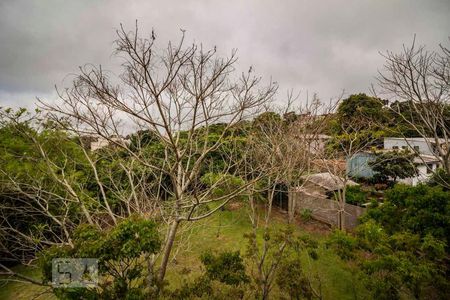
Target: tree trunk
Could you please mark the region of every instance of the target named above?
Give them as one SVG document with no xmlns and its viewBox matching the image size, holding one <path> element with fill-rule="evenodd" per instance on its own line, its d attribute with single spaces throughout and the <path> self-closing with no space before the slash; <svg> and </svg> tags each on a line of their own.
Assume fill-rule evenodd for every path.
<svg viewBox="0 0 450 300">
<path fill-rule="evenodd" d="M 288 223 L 290 224 L 294 222 L 295 210 L 295 202 L 293 189 L 290 186 L 288 189 Z"/>
<path fill-rule="evenodd" d="M 446 156 L 443 160 L 444 164 L 443 162 L 444 167 L 443 165 L 445 171 L 447 175 L 450 175 L 450 159 L 447 157 Z"/>
<path fill-rule="evenodd" d="M 266 300 L 269 299 L 269 290 L 267 286 L 265 285 L 264 284 L 263 291 L 262 300 Z"/>
<path fill-rule="evenodd" d="M 147 266 L 148 274 L 146 279 L 147 281 L 147 285 L 151 288 L 154 283 L 154 273 L 155 255 L 153 254 L 147 256 Z"/>
<path fill-rule="evenodd" d="M 345 230 L 345 203 L 341 203 L 339 204 L 338 221 L 338 228 L 341 230 Z"/>
<path fill-rule="evenodd" d="M 158 275 L 158 283 L 161 284 L 164 279 L 170 255 L 176 235 L 177 229 L 180 221 L 178 220 L 174 220 L 170 226 L 170 227 L 163 254 L 161 264 Z"/>
<path fill-rule="evenodd" d="M 85 206 L 83 202 L 82 203 L 80 199 L 79 202 L 81 209 L 87 220 L 90 225 L 94 225 L 94 223 L 91 216 L 89 212 Z"/>
</svg>

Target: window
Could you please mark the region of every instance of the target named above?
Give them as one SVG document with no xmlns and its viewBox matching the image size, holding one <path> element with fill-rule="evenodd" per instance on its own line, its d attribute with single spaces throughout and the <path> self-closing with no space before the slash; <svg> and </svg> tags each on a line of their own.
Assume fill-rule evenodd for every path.
<svg viewBox="0 0 450 300">
<path fill-rule="evenodd" d="M 403 149 L 407 149 L 407 147 L 405 146 L 400 147 Z"/>
<path fill-rule="evenodd" d="M 419 146 L 414 146 L 413 149 L 414 147 L 414 151 L 419 152 L 420 148 Z"/>
<path fill-rule="evenodd" d="M 398 148 L 398 146 L 393 146 L 392 149 L 397 150 Z"/>
</svg>

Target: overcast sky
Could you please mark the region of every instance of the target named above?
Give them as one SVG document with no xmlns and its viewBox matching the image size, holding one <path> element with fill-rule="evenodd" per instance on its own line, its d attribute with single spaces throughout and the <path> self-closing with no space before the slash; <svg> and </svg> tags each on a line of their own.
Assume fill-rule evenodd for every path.
<svg viewBox="0 0 450 300">
<path fill-rule="evenodd" d="M 0 0 L 0 106 L 32 106 L 36 96 L 51 100 L 55 98 L 54 85 L 67 85 L 69 74 L 76 72 L 78 66 L 88 63 L 100 64 L 117 71 L 116 60 L 111 56 L 116 28 L 122 23 L 131 30 L 137 18 L 143 32 L 156 31 L 158 41 L 162 43 L 179 38 L 181 28 L 187 30 L 187 40 L 200 42 L 207 46 L 216 46 L 224 53 L 228 53 L 234 48 L 238 48 L 239 66 L 243 69 L 253 66 L 257 73 L 268 79 L 271 77 L 280 84 L 280 100 L 287 89 L 318 94 L 321 99 L 326 100 L 339 95 L 343 89 L 348 94 L 356 92 L 367 92 L 377 72 L 384 63 L 379 51 L 391 50 L 398 51 L 404 43 L 409 44 L 416 33 L 418 43 L 434 48 L 440 43 L 450 44 L 448 38 L 450 34 L 450 0 L 406 1 L 391 0 L 293 1 L 265 1 L 261 0 L 247 1 L 193 1 L 183 0 L 177 1 L 123 0 L 117 1 L 85 0 L 62 1 L 38 0 L 34 1 Z"/>
</svg>

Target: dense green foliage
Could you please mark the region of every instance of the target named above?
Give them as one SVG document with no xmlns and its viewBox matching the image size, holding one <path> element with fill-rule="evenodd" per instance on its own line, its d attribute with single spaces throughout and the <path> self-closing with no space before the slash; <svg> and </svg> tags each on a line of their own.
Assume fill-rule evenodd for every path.
<svg viewBox="0 0 450 300">
<path fill-rule="evenodd" d="M 342 133 L 343 128 L 347 128 L 351 131 L 368 126 L 380 128 L 382 123 L 386 120 L 386 112 L 383 108 L 384 103 L 380 99 L 368 96 L 364 93 L 351 95 L 342 101 L 339 106 L 336 115 L 336 120 L 339 125 L 335 129 L 336 133 Z"/>
<path fill-rule="evenodd" d="M 239 252 L 223 252 L 216 256 L 209 252 L 208 252 L 201 255 L 201 260 L 206 269 L 206 274 L 209 278 L 213 280 L 217 280 L 223 283 L 230 285 L 237 285 L 241 283 L 245 283 L 249 281 L 249 279 L 245 272 L 245 266 Z"/>
<path fill-rule="evenodd" d="M 201 255 L 200 259 L 204 269 L 204 273 L 192 282 L 183 284 L 181 288 L 167 294 L 169 297 L 175 299 L 192 299 L 206 297 L 209 299 L 241 299 L 245 292 L 245 287 L 249 282 L 249 278 L 246 273 L 246 268 L 243 259 L 240 255 L 239 251 L 233 252 L 229 251 L 225 251 L 215 254 L 209 250 Z"/>
<path fill-rule="evenodd" d="M 101 280 L 99 288 L 53 290 L 56 296 L 66 299 L 143 299 L 154 296 L 157 291 L 161 297 L 180 299 L 202 298 L 223 299 L 237 299 L 245 297 L 266 298 L 274 289 L 283 297 L 292 299 L 319 298 L 323 296 L 305 270 L 304 258 L 318 260 L 318 245 L 315 240 L 295 232 L 292 227 L 254 228 L 245 235 L 246 253 L 242 258 L 239 251 L 206 252 L 201 255 L 202 274 L 171 289 L 166 288 L 172 282 L 156 282 L 147 264 L 151 255 L 160 253 L 161 242 L 157 230 L 158 215 L 154 219 L 132 216 L 113 224 L 105 212 L 106 203 L 117 216 L 127 216 L 126 204 L 121 197 L 132 194 L 133 182 L 123 166 L 127 166 L 135 178 L 144 178 L 145 188 L 139 190 L 139 200 L 157 193 L 165 204 L 173 200 L 173 180 L 169 174 L 158 176 L 148 167 L 136 163 L 131 154 L 116 148 L 110 147 L 90 152 L 78 137 L 72 136 L 51 124 L 36 125 L 27 121 L 14 123 L 3 120 L 0 129 L 0 199 L 3 204 L 2 213 L 6 220 L 20 231 L 29 233 L 36 248 L 23 246 L 23 240 L 15 240 L 1 232 L 0 241 L 8 249 L 14 249 L 16 256 L 27 255 L 32 258 L 39 251 L 44 283 L 51 281 L 51 259 L 63 257 L 95 257 L 99 259 Z M 428 185 L 413 187 L 397 185 L 385 192 L 383 205 L 372 205 L 354 235 L 335 230 L 328 240 L 328 251 L 333 251 L 351 265 L 356 274 L 362 272 L 361 279 L 376 299 L 397 299 L 401 297 L 444 299 L 449 294 L 449 277 L 450 196 L 445 175 L 437 172 Z M 265 134 L 280 133 L 300 117 L 294 114 L 283 116 L 268 111 L 251 122 L 243 122 L 225 131 L 226 124 L 216 124 L 196 130 L 198 148 L 205 141 L 211 146 L 224 134 L 226 140 L 205 158 L 196 181 L 186 188 L 188 196 L 210 188 L 212 197 L 223 197 L 241 188 L 253 174 L 242 176 L 235 170 L 241 166 L 229 165 L 225 158 L 231 155 L 240 157 L 244 155 L 250 139 L 263 140 Z M 328 129 L 334 135 L 329 148 L 346 148 L 350 142 L 357 146 L 379 146 L 380 139 L 388 133 L 395 136 L 395 130 L 407 132 L 411 129 L 403 123 L 396 125 L 380 100 L 363 94 L 350 96 L 341 103 Z M 384 181 L 413 176 L 418 171 L 413 163 L 414 154 L 391 152 L 379 154 L 372 166 Z M 130 135 L 131 149 L 153 161 L 160 167 L 174 158 L 174 153 L 166 152 L 158 136 L 150 131 L 142 131 Z M 254 196 L 259 206 L 266 203 L 269 189 L 278 185 L 269 174 L 256 183 Z M 346 188 L 346 203 L 360 205 L 369 201 L 369 193 L 359 186 Z M 42 207 L 30 194 L 49 192 L 45 199 L 49 215 L 37 213 Z M 93 214 L 94 222 L 90 225 L 77 203 L 81 203 Z M 52 219 L 52 215 L 60 217 L 66 215 L 65 228 Z M 300 214 L 305 221 L 311 219 L 311 211 L 303 210 Z M 188 132 L 183 130 L 179 134 L 180 144 L 185 143 Z M 248 197 L 240 196 L 233 199 L 245 206 Z M 66 207 L 60 205 L 58 199 L 68 199 Z M 97 175 L 93 171 L 89 159 L 95 164 Z M 16 116 L 20 119 L 26 112 L 22 111 Z M 214 205 L 197 210 L 201 213 Z M 96 184 L 96 175 L 103 185 Z M 40 190 L 32 190 L 32 186 L 39 186 Z M 386 121 L 389 128 L 381 126 Z M 58 246 L 47 246 L 56 242 Z"/>
<path fill-rule="evenodd" d="M 344 259 L 356 260 L 367 277 L 362 278 L 373 292 L 376 299 L 398 299 L 403 295 L 421 299 L 446 299 L 450 290 L 450 286 L 447 279 L 450 271 L 448 267 L 448 237 L 450 233 L 450 193 L 439 187 L 432 187 L 425 185 L 414 187 L 402 185 L 397 185 L 387 191 L 384 204 L 371 208 L 362 220 L 362 224 L 357 227 L 356 236 L 352 236 L 339 231 L 335 232 L 331 237 L 328 244 Z"/>
<path fill-rule="evenodd" d="M 318 245 L 317 241 L 305 235 L 295 233 L 293 226 L 285 226 L 276 230 L 265 228 L 263 232 L 263 237 L 264 242 L 261 245 L 257 240 L 257 235 L 254 231 L 245 235 L 245 237 L 248 241 L 246 255 L 248 262 L 252 268 L 250 274 L 255 291 L 256 298 L 267 299 L 275 283 L 286 292 L 286 296 L 297 298 L 305 294 L 309 295 L 313 293 L 311 286 L 310 278 L 304 277 L 300 260 L 302 253 L 308 256 L 313 260 L 318 259 L 317 249 Z M 300 278 L 291 278 L 295 274 L 301 274 Z M 315 296 L 320 297 L 316 291 Z M 292 270 L 294 274 L 288 274 Z"/>
<path fill-rule="evenodd" d="M 155 222 L 136 217 L 130 217 L 109 230 L 101 231 L 91 225 L 82 225 L 76 229 L 73 240 L 74 247 L 64 247 L 54 246 L 42 252 L 40 261 L 43 277 L 45 284 L 52 281 L 52 258 L 97 258 L 99 267 L 99 288 L 58 288 L 53 291 L 61 299 L 78 299 L 82 298 L 95 299 L 144 299 L 150 295 L 152 291 L 148 289 L 149 285 L 145 285 L 145 273 L 144 266 L 140 260 L 158 252 L 161 244 Z"/>
<path fill-rule="evenodd" d="M 417 167 L 414 161 L 414 159 L 417 155 L 413 153 L 402 151 L 390 151 L 386 152 L 377 153 L 375 160 L 369 162 L 369 165 L 376 173 L 375 177 L 382 182 L 387 182 L 391 180 L 395 183 L 398 179 L 402 179 L 412 177 L 416 175 L 418 171 Z"/>
<path fill-rule="evenodd" d="M 80 207 L 73 202 L 69 202 L 66 207 L 61 207 L 59 199 L 70 199 L 74 197 L 64 184 L 69 184 L 73 186 L 73 192 L 83 195 L 82 200 L 86 206 L 95 209 L 94 203 L 88 199 L 92 199 L 99 191 L 86 189 L 92 180 L 93 175 L 84 156 L 82 148 L 78 140 L 55 128 L 48 124 L 43 124 L 40 130 L 35 129 L 25 110 L 14 112 L 7 110 L 13 121 L 5 119 L 0 119 L 0 198 L 2 202 L 1 211 L 5 224 L 9 224 L 9 231 L 6 226 L 1 228 L 0 241 L 3 246 L 0 250 L 2 258 L 15 260 L 19 257 L 33 258 L 35 253 L 44 247 L 43 241 L 58 242 L 60 236 L 64 234 L 61 227 L 50 216 L 67 214 L 67 228 L 75 228 L 81 218 Z M 33 239 L 22 239 L 12 229 L 29 234 Z"/>
<path fill-rule="evenodd" d="M 432 187 L 425 185 L 419 185 L 414 187 L 398 184 L 385 193 L 385 200 L 383 204 L 375 208 L 370 209 L 365 217 L 366 220 L 371 219 L 382 225 L 385 230 L 390 234 L 400 231 L 405 230 L 409 231 L 415 234 L 419 234 L 422 238 L 429 234 L 446 242 L 450 234 L 450 192 L 443 190 L 440 186 Z"/>
<path fill-rule="evenodd" d="M 382 143 L 383 137 L 389 135 L 389 130 L 384 125 L 388 119 L 388 113 L 384 106 L 383 100 L 368 96 L 365 94 L 355 94 L 350 96 L 339 103 L 336 113 L 329 123 L 329 131 L 332 135 L 332 139 L 329 144 L 329 149 L 339 150 L 352 148 L 353 150 L 371 147 L 379 147 Z"/>
<path fill-rule="evenodd" d="M 312 299 L 314 294 L 313 293 L 310 281 L 305 275 L 303 271 L 303 267 L 300 259 L 293 259 L 282 263 L 279 270 L 276 281 L 280 289 L 284 291 L 289 295 L 290 299 Z"/>
<path fill-rule="evenodd" d="M 360 205 L 364 204 L 368 202 L 368 193 L 362 189 L 360 185 L 355 185 L 357 186 L 350 186 L 346 188 L 346 203 L 352 204 L 355 205 Z"/>
</svg>

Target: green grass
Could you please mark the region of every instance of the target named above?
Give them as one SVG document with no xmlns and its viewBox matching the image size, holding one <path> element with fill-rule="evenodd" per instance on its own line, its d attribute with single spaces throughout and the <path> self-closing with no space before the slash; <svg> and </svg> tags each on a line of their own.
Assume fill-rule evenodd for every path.
<svg viewBox="0 0 450 300">
<path fill-rule="evenodd" d="M 251 231 L 251 224 L 245 209 L 234 211 L 223 211 L 196 225 L 192 232 L 189 248 L 176 256 L 176 264 L 172 264 L 168 273 L 167 278 L 171 284 L 170 288 L 179 287 L 182 282 L 191 280 L 202 273 L 199 257 L 202 252 L 209 250 L 215 251 L 232 250 L 241 250 L 241 255 L 245 253 L 247 241 L 242 235 Z M 346 263 L 342 261 L 330 250 L 326 249 L 325 244 L 327 232 L 317 232 L 306 229 L 299 224 L 296 231 L 306 234 L 319 241 L 319 259 L 314 261 L 305 253 L 302 258 L 305 271 L 312 280 L 315 288 L 321 288 L 324 299 L 370 299 L 370 295 L 358 278 L 357 273 Z M 283 215 L 276 214 L 273 221 L 272 228 L 283 226 Z M 272 295 L 274 299 L 278 299 L 275 288 Z"/>
<path fill-rule="evenodd" d="M 171 261 L 166 278 L 170 282 L 169 289 L 179 288 L 183 282 L 192 280 L 203 272 L 199 258 L 202 253 L 208 250 L 216 251 L 237 250 L 244 254 L 247 242 L 243 235 L 251 230 L 251 224 L 245 207 L 232 211 L 227 210 L 219 212 L 207 219 L 180 228 L 181 235 L 177 243 L 177 249 L 174 260 Z M 324 299 L 370 299 L 369 294 L 357 277 L 357 273 L 351 270 L 349 266 L 324 246 L 327 232 L 315 230 L 299 225 L 296 230 L 310 235 L 319 242 L 319 259 L 315 261 L 305 254 L 302 258 L 305 271 L 313 281 L 313 285 L 317 289 L 321 288 Z M 0 286 L 0 299 L 31 299 L 36 295 L 42 292 L 44 288 L 26 283 L 9 282 Z M 276 228 L 282 226 L 285 215 L 276 214 L 272 226 Z M 39 271 L 22 267 L 19 270 L 30 276 L 39 277 Z M 45 294 L 36 299 L 55 299 L 53 295 Z M 275 288 L 272 294 L 272 299 L 279 299 Z"/>
<path fill-rule="evenodd" d="M 28 299 L 47 300 L 52 300 L 57 298 L 51 293 L 51 288 L 36 285 L 25 282 L 12 281 L 8 280 L 6 276 L 0 276 L 0 299 L 10 300 Z M 35 279 L 40 279 L 40 273 L 38 269 L 29 267 L 22 266 L 18 266 L 12 269 L 17 272 Z"/>
</svg>

